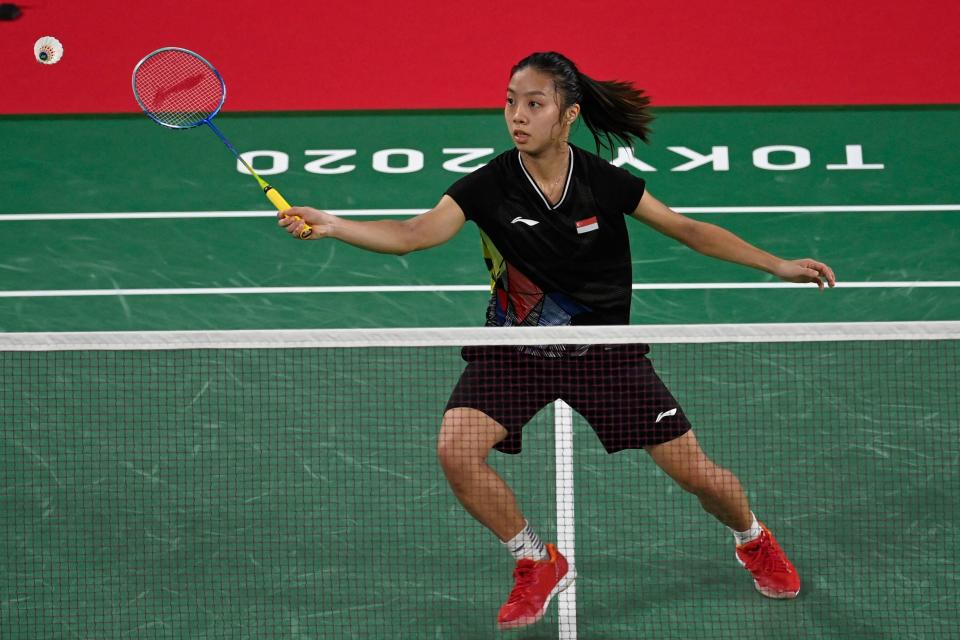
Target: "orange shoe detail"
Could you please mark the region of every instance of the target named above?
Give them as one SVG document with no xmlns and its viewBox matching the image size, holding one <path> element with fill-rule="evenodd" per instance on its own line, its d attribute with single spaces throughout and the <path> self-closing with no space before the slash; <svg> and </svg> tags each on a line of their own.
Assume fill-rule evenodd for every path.
<svg viewBox="0 0 960 640">
<path fill-rule="evenodd" d="M 575 581 L 575 572 L 563 555 L 559 553 L 554 544 L 547 544 L 548 559 L 537 561 L 523 558 L 517 562 L 513 573 L 515 584 L 504 605 L 499 610 L 497 622 L 501 630 L 518 628 L 533 624 L 542 618 L 553 596 L 569 587 Z"/>
<path fill-rule="evenodd" d="M 763 595 L 771 598 L 784 599 L 794 598 L 798 595 L 801 583 L 798 573 L 768 529 L 761 524 L 761 537 L 737 547 L 736 556 L 741 565 L 752 574 L 756 588 Z"/>
</svg>

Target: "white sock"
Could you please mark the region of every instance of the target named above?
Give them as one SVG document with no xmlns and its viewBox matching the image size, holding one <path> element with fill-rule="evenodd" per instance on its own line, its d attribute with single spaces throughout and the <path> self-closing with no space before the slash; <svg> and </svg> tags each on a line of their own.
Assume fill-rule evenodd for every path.
<svg viewBox="0 0 960 640">
<path fill-rule="evenodd" d="M 502 543 L 516 560 L 524 558 L 535 560 L 542 560 L 547 558 L 547 553 L 543 543 L 525 520 L 525 526 L 516 536 L 509 540 Z"/>
<path fill-rule="evenodd" d="M 734 536 L 738 546 L 745 544 L 760 537 L 762 530 L 754 514 L 751 511 L 752 522 L 751 526 L 747 530 L 740 532 L 730 529 Z"/>
</svg>

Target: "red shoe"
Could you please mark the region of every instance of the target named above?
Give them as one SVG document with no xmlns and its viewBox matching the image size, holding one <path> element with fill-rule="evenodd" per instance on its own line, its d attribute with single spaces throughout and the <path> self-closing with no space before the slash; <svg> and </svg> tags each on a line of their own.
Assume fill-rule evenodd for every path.
<svg viewBox="0 0 960 640">
<path fill-rule="evenodd" d="M 547 544 L 548 559 L 538 561 L 523 559 L 517 561 L 514 573 L 515 584 L 505 604 L 500 608 L 497 623 L 501 630 L 518 628 L 535 623 L 542 618 L 553 596 L 569 587 L 575 581 L 575 570 L 569 566 L 565 557 L 559 553 L 554 544 Z"/>
<path fill-rule="evenodd" d="M 762 523 L 760 537 L 737 547 L 736 556 L 741 565 L 752 574 L 756 588 L 763 595 L 772 598 L 783 599 L 796 598 L 800 589 L 800 578 L 794 566 L 788 559 L 774 537 Z"/>
</svg>

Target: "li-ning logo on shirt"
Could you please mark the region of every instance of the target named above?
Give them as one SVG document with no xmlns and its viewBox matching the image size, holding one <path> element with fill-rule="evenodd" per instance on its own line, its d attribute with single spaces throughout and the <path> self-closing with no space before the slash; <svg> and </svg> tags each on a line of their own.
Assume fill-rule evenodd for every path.
<svg viewBox="0 0 960 640">
<path fill-rule="evenodd" d="M 518 216 L 511 221 L 512 225 L 518 222 L 521 222 L 526 225 L 531 227 L 540 223 L 537 221 L 528 219 Z"/>
<path fill-rule="evenodd" d="M 655 421 L 657 424 L 664 418 L 676 415 L 677 413 L 677 408 L 674 408 L 667 411 L 659 413 Z"/>
<path fill-rule="evenodd" d="M 599 225 L 597 217 L 595 216 L 582 220 L 580 220 L 575 223 L 578 234 L 582 234 L 597 230 Z"/>
</svg>

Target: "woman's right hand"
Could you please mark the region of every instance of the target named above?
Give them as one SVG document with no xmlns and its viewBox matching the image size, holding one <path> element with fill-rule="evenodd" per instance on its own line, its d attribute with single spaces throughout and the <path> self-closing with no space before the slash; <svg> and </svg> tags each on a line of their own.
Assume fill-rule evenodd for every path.
<svg viewBox="0 0 960 640">
<path fill-rule="evenodd" d="M 282 227 L 291 235 L 298 239 L 312 240 L 324 238 L 330 236 L 333 228 L 337 222 L 338 217 L 323 211 L 308 207 L 291 207 L 291 208 L 278 213 L 278 224 Z M 309 225 L 312 229 L 311 233 L 307 235 L 302 233 L 305 224 Z"/>
</svg>

